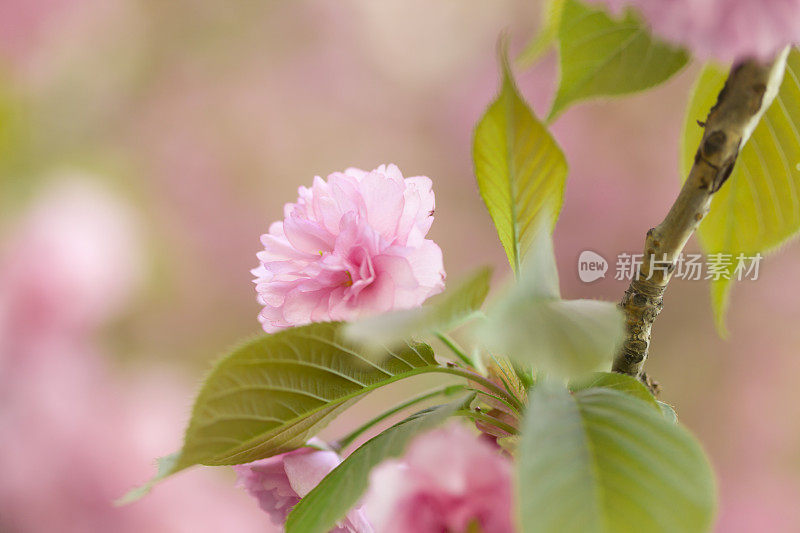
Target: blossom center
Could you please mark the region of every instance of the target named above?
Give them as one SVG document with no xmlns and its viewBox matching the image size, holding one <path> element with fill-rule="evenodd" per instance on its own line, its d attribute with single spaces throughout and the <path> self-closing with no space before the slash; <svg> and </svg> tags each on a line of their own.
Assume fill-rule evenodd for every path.
<svg viewBox="0 0 800 533">
<path fill-rule="evenodd" d="M 345 270 L 344 272 L 345 272 L 347 279 L 341 284 L 345 287 L 349 287 L 353 285 L 353 280 L 352 275 L 349 270 Z"/>
</svg>

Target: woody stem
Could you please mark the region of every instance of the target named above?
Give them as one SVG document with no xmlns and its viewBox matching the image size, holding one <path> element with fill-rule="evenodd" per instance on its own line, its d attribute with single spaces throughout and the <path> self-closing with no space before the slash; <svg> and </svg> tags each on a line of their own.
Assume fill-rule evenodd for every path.
<svg viewBox="0 0 800 533">
<path fill-rule="evenodd" d="M 613 371 L 639 377 L 650 347 L 652 325 L 663 306 L 663 295 L 675 268 L 675 263 L 690 238 L 709 209 L 713 196 L 730 176 L 740 151 L 775 96 L 781 83 L 788 53 L 788 47 L 773 61 L 765 63 L 754 60 L 745 61 L 733 67 L 715 105 L 702 125 L 705 130 L 691 170 L 675 202 L 660 225 L 647 231 L 642 263 L 619 305 L 626 315 L 627 336 L 613 363 Z"/>
</svg>

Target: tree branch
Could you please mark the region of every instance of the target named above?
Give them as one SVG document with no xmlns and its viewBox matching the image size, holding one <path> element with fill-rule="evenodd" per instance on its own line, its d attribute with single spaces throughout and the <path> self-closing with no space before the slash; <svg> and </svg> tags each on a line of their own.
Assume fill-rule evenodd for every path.
<svg viewBox="0 0 800 533">
<path fill-rule="evenodd" d="M 649 349 L 652 324 L 662 308 L 663 295 L 675 268 L 675 262 L 702 219 L 708 212 L 713 196 L 730 176 L 740 151 L 776 95 L 781 83 L 788 53 L 788 47 L 774 61 L 767 63 L 749 60 L 733 67 L 715 105 L 711 110 L 705 123 L 700 123 L 705 129 L 692 169 L 675 202 L 661 224 L 647 232 L 642 266 L 626 291 L 620 305 L 626 316 L 627 336 L 613 364 L 613 371 L 639 377 Z"/>
</svg>

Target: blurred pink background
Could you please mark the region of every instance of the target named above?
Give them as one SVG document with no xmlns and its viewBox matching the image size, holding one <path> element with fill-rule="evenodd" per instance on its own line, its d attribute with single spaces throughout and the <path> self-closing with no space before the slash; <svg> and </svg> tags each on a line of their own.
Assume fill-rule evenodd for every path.
<svg viewBox="0 0 800 533">
<path fill-rule="evenodd" d="M 438 201 L 432 236 L 441 246 L 450 280 L 486 262 L 496 266 L 495 283 L 508 278 L 507 263 L 474 184 L 470 154 L 472 128 L 497 88 L 496 39 L 505 29 L 518 51 L 538 26 L 539 3 L 507 0 L 324 0 L 284 2 L 185 0 L 4 0 L 0 5 L 0 475 L 0 532 L 77 531 L 271 531 L 268 519 L 234 483 L 230 469 L 198 468 L 165 482 L 142 501 L 120 510 L 109 502 L 151 475 L 153 458 L 177 450 L 194 390 L 212 359 L 243 336 L 259 331 L 251 274 L 261 235 L 302 183 L 348 166 L 367 168 L 394 161 L 407 174 L 432 177 Z M 739 283 L 734 289 L 727 342 L 715 334 L 705 281 L 675 281 L 656 327 L 648 371 L 662 383 L 663 397 L 698 436 L 713 460 L 720 486 L 719 532 L 800 531 L 800 394 L 794 380 L 800 372 L 799 246 L 791 245 L 762 264 L 760 280 Z M 688 91 L 697 72 L 696 64 L 662 87 L 636 97 L 578 105 L 553 126 L 571 164 L 565 207 L 555 235 L 564 295 L 619 300 L 627 283 L 613 280 L 613 262 L 619 252 L 639 253 L 646 230 L 660 221 L 678 191 L 678 143 Z M 554 54 L 518 75 L 520 87 L 540 114 L 546 113 L 556 74 Z M 580 283 L 576 271 L 577 256 L 590 248 L 612 261 L 608 277 L 591 284 Z M 364 405 L 326 431 L 332 436 L 376 408 Z"/>
</svg>

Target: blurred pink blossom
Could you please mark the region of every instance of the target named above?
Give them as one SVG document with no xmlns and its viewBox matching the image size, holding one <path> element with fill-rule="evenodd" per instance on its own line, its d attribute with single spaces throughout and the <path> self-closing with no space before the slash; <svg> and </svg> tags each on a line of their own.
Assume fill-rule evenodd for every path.
<svg viewBox="0 0 800 533">
<path fill-rule="evenodd" d="M 283 525 L 291 509 L 307 494 L 331 471 L 342 461 L 334 451 L 306 447 L 280 455 L 242 465 L 233 466 L 238 475 L 238 484 L 243 487 L 258 500 L 260 507 L 269 514 L 275 525 Z M 331 531 L 345 533 L 370 533 L 372 528 L 359 507 L 351 511 L 343 521 Z"/>
<path fill-rule="evenodd" d="M 196 533 L 224 531 L 271 531 L 229 485 L 211 472 L 197 471 L 165 483 L 157 496 L 124 508 L 115 508 L 111 502 L 150 474 L 153 458 L 179 446 L 181 425 L 190 384 L 181 382 L 162 368 L 147 376 L 129 376 L 123 382 L 95 341 L 99 329 L 128 305 L 140 281 L 143 252 L 134 215 L 125 204 L 84 177 L 61 175 L 19 220 L 0 260 L 0 477 L 0 531 L 82 533 L 87 531 Z"/>
<path fill-rule="evenodd" d="M 686 46 L 702 59 L 715 59 L 726 62 L 745 57 L 755 57 L 766 59 L 787 45 L 800 41 L 800 0 L 590 0 L 607 4 L 615 12 L 620 13 L 624 6 L 633 6 L 646 18 L 655 33 L 670 41 Z"/>
<path fill-rule="evenodd" d="M 64 16 L 64 11 L 81 3 L 80 0 L 6 0 L 0 3 L 0 51 L 5 59 L 18 55 L 23 55 L 36 46 L 48 29 L 52 29 L 57 21 Z"/>
<path fill-rule="evenodd" d="M 312 188 L 300 187 L 298 203 L 287 203 L 284 209 L 285 221 L 273 223 L 261 240 L 265 249 L 257 254 L 261 265 L 253 270 L 259 302 L 264 306 L 259 317 L 265 331 L 272 332 L 287 327 L 325 320 L 347 320 L 370 314 L 417 306 L 430 296 L 443 291 L 445 276 L 441 251 L 437 244 L 425 237 L 432 223 L 435 203 L 431 180 L 423 176 L 405 178 L 395 165 L 382 165 L 370 172 L 352 168 L 332 174 L 325 180 L 316 176 Z"/>
<path fill-rule="evenodd" d="M 447 427 L 429 432 L 415 439 L 403 459 L 386 461 L 373 471 L 370 481 L 370 488 L 364 500 L 364 508 L 376 531 L 382 533 L 437 533 L 442 531 L 465 532 L 472 525 L 478 525 L 481 531 L 496 533 L 512 532 L 512 467 L 509 459 L 498 452 L 496 447 L 480 439 L 461 425 L 454 423 Z"/>
<path fill-rule="evenodd" d="M 92 184 L 84 175 L 60 176 L 47 194 L 40 198 L 14 229 L 14 237 L 3 250 L 0 259 L 0 355 L 16 351 L 11 344 L 26 343 L 28 349 L 34 344 L 44 344 L 51 336 L 61 342 L 67 338 L 81 338 L 119 311 L 127 302 L 142 276 L 142 262 L 140 237 L 129 209 L 104 190 Z"/>
</svg>

